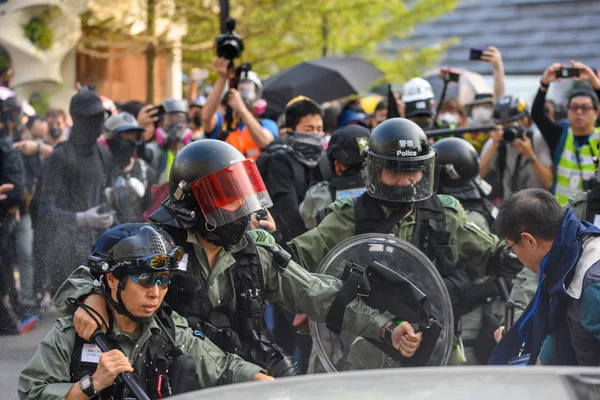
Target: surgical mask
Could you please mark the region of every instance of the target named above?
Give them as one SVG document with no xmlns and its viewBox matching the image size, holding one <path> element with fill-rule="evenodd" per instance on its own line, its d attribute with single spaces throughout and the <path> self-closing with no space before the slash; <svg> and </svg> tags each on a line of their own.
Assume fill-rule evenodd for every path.
<svg viewBox="0 0 600 400">
<path fill-rule="evenodd" d="M 486 123 L 491 122 L 493 113 L 492 109 L 487 108 L 483 107 L 474 107 L 471 112 L 471 115 L 474 121 L 479 124 L 482 124 Z"/>
<path fill-rule="evenodd" d="M 440 120 L 450 125 L 457 125 L 459 121 L 458 115 L 447 112 L 444 112 L 446 113 L 442 113 L 439 117 L 439 121 Z"/>
</svg>

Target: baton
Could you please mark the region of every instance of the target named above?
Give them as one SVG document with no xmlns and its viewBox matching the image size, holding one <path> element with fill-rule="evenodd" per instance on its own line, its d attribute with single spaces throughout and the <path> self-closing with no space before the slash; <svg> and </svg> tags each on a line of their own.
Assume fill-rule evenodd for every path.
<svg viewBox="0 0 600 400">
<path fill-rule="evenodd" d="M 139 400 L 150 400 L 149 396 L 146 394 L 134 377 L 130 372 L 124 372 L 120 374 L 119 373 L 119 377 L 131 391 L 135 396 Z M 107 343 L 105 334 L 99 329 L 94 332 L 90 338 L 90 341 L 92 341 L 100 348 L 102 352 L 107 352 L 111 350 L 111 347 Z"/>
<path fill-rule="evenodd" d="M 474 126 L 462 128 L 450 129 L 440 129 L 425 131 L 427 137 L 435 137 L 444 136 L 461 135 L 467 133 L 489 132 L 497 129 L 496 125 L 489 125 L 485 126 Z"/>
<path fill-rule="evenodd" d="M 512 326 L 514 322 L 514 313 L 515 303 L 511 300 L 510 300 L 506 302 L 505 307 L 505 332 L 508 332 Z"/>
</svg>

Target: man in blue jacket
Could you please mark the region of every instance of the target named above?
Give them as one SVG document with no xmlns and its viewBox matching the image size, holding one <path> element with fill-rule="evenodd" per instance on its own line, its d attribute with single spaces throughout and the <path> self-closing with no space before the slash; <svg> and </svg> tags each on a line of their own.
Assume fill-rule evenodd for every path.
<svg viewBox="0 0 600 400">
<path fill-rule="evenodd" d="M 579 222 L 571 209 L 563 210 L 556 198 L 543 189 L 527 189 L 515 194 L 504 203 L 496 221 L 496 229 L 498 236 L 505 239 L 514 254 L 527 268 L 539 274 L 540 278 L 536 294 L 519 319 L 501 340 L 490 358 L 490 364 L 503 365 L 533 365 L 539 361 L 543 365 L 569 365 L 600 366 L 600 315 L 597 311 L 600 304 L 600 230 L 586 222 Z"/>
</svg>

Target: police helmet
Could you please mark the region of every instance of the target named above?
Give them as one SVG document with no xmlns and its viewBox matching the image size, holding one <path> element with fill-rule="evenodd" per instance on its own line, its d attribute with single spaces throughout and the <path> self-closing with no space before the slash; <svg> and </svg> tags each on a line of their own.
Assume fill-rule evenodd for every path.
<svg viewBox="0 0 600 400">
<path fill-rule="evenodd" d="M 349 125 L 342 128 L 337 129 L 331 136 L 326 153 L 328 159 L 333 168 L 334 161 L 337 160 L 346 168 L 357 166 L 361 166 L 365 161 L 365 150 L 368 146 L 368 141 L 370 134 L 369 130 L 363 126 L 357 125 Z"/>
<path fill-rule="evenodd" d="M 110 272 L 119 278 L 127 274 L 160 271 L 174 269 L 183 256 L 183 249 L 176 246 L 170 235 L 161 228 L 151 224 L 143 223 L 125 223 L 112 228 L 103 233 L 97 241 L 88 260 L 88 265 L 93 275 L 98 276 Z"/>
<path fill-rule="evenodd" d="M 393 118 L 385 121 L 376 127 L 370 136 L 367 157 L 367 189 L 370 195 L 379 199 L 392 202 L 412 202 L 428 199 L 434 192 L 434 161 L 435 155 L 423 130 L 415 123 L 407 119 L 399 118 Z"/>
<path fill-rule="evenodd" d="M 432 147 L 436 152 L 436 166 L 439 170 L 439 184 L 443 187 L 456 187 L 464 185 L 477 177 L 479 173 L 479 167 L 478 154 L 472 144 L 465 140 L 460 138 L 444 138 L 434 143 Z"/>
<path fill-rule="evenodd" d="M 499 98 L 496 103 L 493 110 L 493 117 L 495 122 L 500 123 L 514 121 L 529 115 L 526 102 L 522 97 L 507 95 Z"/>
<path fill-rule="evenodd" d="M 172 200 L 177 201 L 183 201 L 190 210 L 201 212 L 204 216 L 208 224 L 217 227 L 224 225 L 237 219 L 251 214 L 261 209 L 272 206 L 272 202 L 255 163 L 252 159 L 247 159 L 233 146 L 223 141 L 210 139 L 196 141 L 184 147 L 176 156 L 171 167 L 169 193 Z"/>
</svg>

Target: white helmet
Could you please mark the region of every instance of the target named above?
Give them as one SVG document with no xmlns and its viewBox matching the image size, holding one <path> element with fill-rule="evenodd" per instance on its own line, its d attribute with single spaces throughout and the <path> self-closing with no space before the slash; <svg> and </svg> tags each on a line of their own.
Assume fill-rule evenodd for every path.
<svg viewBox="0 0 600 400">
<path fill-rule="evenodd" d="M 434 95 L 431 84 L 427 81 L 421 78 L 413 78 L 406 83 L 403 88 L 402 99 L 405 103 L 408 102 L 413 102 L 433 99 Z"/>
</svg>

